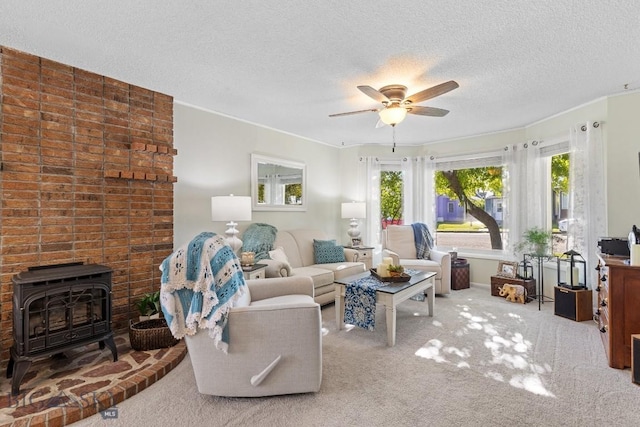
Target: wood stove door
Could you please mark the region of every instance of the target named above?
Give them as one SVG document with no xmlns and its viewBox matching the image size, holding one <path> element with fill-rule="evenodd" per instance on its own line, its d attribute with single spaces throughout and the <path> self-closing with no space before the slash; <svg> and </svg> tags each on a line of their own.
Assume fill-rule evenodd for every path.
<svg viewBox="0 0 640 427">
<path fill-rule="evenodd" d="M 93 335 L 105 333 L 109 330 L 108 311 L 110 309 L 108 299 L 108 288 L 98 285 L 89 287 L 85 284 L 50 290 L 27 300 L 25 304 L 24 334 L 25 340 L 25 354 L 31 354 L 57 347 L 65 346 L 70 343 L 92 337 Z"/>
</svg>

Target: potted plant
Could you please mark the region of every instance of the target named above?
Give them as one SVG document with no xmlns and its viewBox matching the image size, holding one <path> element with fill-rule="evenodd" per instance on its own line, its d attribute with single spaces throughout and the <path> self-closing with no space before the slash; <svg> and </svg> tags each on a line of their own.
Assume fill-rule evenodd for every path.
<svg viewBox="0 0 640 427">
<path fill-rule="evenodd" d="M 551 245 L 552 233 L 550 230 L 545 230 L 539 227 L 532 227 L 525 231 L 522 236 L 523 239 L 514 246 L 514 251 L 518 253 L 530 253 L 538 255 L 544 255 L 549 254 Z"/>
<path fill-rule="evenodd" d="M 139 319 L 140 321 L 152 319 L 156 319 L 160 317 L 160 290 L 155 292 L 146 294 L 136 303 L 136 307 L 140 314 Z"/>
</svg>

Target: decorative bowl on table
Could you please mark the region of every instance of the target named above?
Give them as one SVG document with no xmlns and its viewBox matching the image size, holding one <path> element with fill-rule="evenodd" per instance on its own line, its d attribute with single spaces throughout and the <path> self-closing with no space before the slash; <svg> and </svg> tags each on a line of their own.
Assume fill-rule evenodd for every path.
<svg viewBox="0 0 640 427">
<path fill-rule="evenodd" d="M 383 282 L 406 282 L 410 280 L 411 276 L 408 274 L 403 272 L 396 275 L 384 276 L 382 276 L 378 275 L 377 270 L 372 268 L 370 271 L 373 276 L 379 280 Z"/>
</svg>

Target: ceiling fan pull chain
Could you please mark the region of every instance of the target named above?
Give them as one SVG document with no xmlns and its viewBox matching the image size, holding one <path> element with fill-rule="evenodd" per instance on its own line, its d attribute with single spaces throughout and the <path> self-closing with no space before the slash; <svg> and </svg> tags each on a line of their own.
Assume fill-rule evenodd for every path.
<svg viewBox="0 0 640 427">
<path fill-rule="evenodd" d="M 395 125 L 392 125 L 393 135 L 393 142 L 392 153 L 395 153 L 396 142 L 395 141 Z"/>
</svg>

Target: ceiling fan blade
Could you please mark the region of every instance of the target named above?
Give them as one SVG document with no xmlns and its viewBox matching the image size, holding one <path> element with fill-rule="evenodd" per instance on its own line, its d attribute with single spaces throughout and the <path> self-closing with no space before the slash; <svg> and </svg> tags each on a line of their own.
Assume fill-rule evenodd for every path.
<svg viewBox="0 0 640 427">
<path fill-rule="evenodd" d="M 367 112 L 378 112 L 378 109 L 365 109 L 367 110 L 362 110 L 347 112 L 342 113 L 330 114 L 329 117 L 337 117 L 356 114 Z"/>
<path fill-rule="evenodd" d="M 452 80 L 451 80 L 416 93 L 404 99 L 404 101 L 408 101 L 413 104 L 421 102 L 441 95 L 455 89 L 459 87 L 458 83 Z"/>
<path fill-rule="evenodd" d="M 382 103 L 386 103 L 390 102 L 390 99 L 385 95 L 379 91 L 370 86 L 366 85 L 361 85 L 363 86 L 357 86 L 358 89 L 368 96 L 377 101 Z"/>
<path fill-rule="evenodd" d="M 412 106 L 407 108 L 409 114 L 414 114 L 426 116 L 442 117 L 448 114 L 450 110 L 441 109 L 432 107 L 422 106 Z"/>
<path fill-rule="evenodd" d="M 377 122 L 375 127 L 376 129 L 379 128 L 386 126 L 386 125 L 383 121 L 379 119 Z"/>
</svg>

